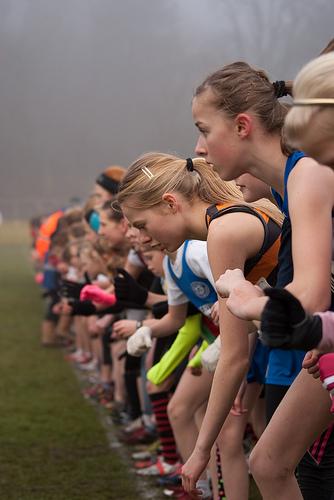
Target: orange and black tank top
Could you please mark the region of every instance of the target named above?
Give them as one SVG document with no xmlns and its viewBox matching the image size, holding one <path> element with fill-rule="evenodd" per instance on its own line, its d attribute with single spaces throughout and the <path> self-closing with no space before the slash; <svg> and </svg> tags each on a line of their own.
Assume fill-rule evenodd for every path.
<svg viewBox="0 0 334 500">
<path fill-rule="evenodd" d="M 232 213 L 241 212 L 253 215 L 259 219 L 263 226 L 264 230 L 264 238 L 262 246 L 257 254 L 246 261 L 244 271 L 245 277 L 254 284 L 263 276 L 271 286 L 275 285 L 277 272 L 278 256 L 280 245 L 281 228 L 278 224 L 259 208 L 252 207 L 248 205 L 237 205 L 229 203 L 210 205 L 206 212 L 206 223 L 208 228 L 212 221 L 226 214 Z"/>
</svg>

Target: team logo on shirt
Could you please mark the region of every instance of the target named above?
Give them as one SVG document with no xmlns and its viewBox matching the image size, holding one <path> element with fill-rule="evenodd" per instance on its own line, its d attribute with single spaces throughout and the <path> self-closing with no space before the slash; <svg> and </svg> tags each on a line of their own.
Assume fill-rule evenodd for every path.
<svg viewBox="0 0 334 500">
<path fill-rule="evenodd" d="M 210 290 L 207 284 L 204 283 L 199 281 L 195 281 L 191 283 L 191 288 L 194 294 L 198 297 L 202 299 L 208 297 L 210 294 Z"/>
<path fill-rule="evenodd" d="M 209 304 L 204 304 L 199 307 L 199 309 L 205 316 L 210 317 L 211 311 L 213 304 L 214 303 L 207 303 Z"/>
</svg>

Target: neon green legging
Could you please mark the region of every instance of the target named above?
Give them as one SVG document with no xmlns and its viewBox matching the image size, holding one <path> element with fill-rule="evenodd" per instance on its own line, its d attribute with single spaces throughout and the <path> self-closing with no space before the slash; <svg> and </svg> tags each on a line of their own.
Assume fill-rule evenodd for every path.
<svg viewBox="0 0 334 500">
<path fill-rule="evenodd" d="M 196 368 L 200 368 L 202 365 L 201 358 L 201 354 L 206 350 L 209 345 L 209 343 L 205 340 L 203 340 L 201 345 L 197 352 L 196 352 L 195 356 L 191 358 L 187 366 L 188 367 Z"/>
<path fill-rule="evenodd" d="M 215 337 L 206 325 L 202 322 L 201 327 L 201 335 L 203 339 L 202 343 L 200 347 L 193 358 L 191 358 L 187 366 L 188 367 L 196 368 L 200 368 L 202 365 L 201 358 L 201 354 L 206 350 L 209 345 L 215 341 Z"/>
<path fill-rule="evenodd" d="M 184 325 L 180 329 L 176 338 L 170 348 L 163 356 L 158 363 L 155 364 L 147 373 L 147 379 L 154 384 L 158 385 L 162 383 L 177 367 L 189 353 L 200 337 L 202 332 L 201 323 L 201 314 L 196 314 L 187 318 Z"/>
</svg>

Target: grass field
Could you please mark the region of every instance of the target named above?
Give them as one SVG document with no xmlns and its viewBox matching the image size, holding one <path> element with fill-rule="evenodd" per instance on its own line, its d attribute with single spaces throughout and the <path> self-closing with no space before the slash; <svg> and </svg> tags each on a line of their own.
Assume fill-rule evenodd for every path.
<svg viewBox="0 0 334 500">
<path fill-rule="evenodd" d="M 129 450 L 123 450 L 121 455 L 112 450 L 107 441 L 106 430 L 102 425 L 95 408 L 84 400 L 80 392 L 80 384 L 72 368 L 64 359 L 62 351 L 42 348 L 39 343 L 40 337 L 39 332 L 43 309 L 39 288 L 34 284 L 32 266 L 29 260 L 29 239 L 27 226 L 19 222 L 0 225 L 0 353 L 1 359 L 0 396 L 0 500 L 105 500 L 110 499 L 139 500 L 149 498 L 157 500 L 164 498 L 153 480 L 137 481 L 129 466 Z M 256 500 L 260 498 L 253 483 L 249 500 Z M 116 434 L 112 426 L 108 431 L 109 438 Z"/>
<path fill-rule="evenodd" d="M 39 290 L 34 283 L 29 257 L 27 230 L 22 223 L 0 225 L 0 274 L 1 278 L 0 299 L 0 351 L 1 355 L 0 400 L 0 498 L 4 500 L 26 500 L 30 499 L 51 500 L 76 500 L 132 499 L 139 498 L 134 479 L 129 472 L 128 466 L 112 453 L 107 442 L 105 431 L 98 419 L 95 409 L 82 398 L 77 379 L 71 367 L 64 361 L 62 352 L 40 348 L 39 342 L 39 326 L 42 315 L 42 303 Z"/>
</svg>

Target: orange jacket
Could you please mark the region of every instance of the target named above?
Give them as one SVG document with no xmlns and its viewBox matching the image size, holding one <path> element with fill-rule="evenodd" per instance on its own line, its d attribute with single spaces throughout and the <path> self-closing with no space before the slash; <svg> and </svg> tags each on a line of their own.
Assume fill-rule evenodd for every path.
<svg viewBox="0 0 334 500">
<path fill-rule="evenodd" d="M 63 216 L 63 212 L 59 210 L 59 211 L 52 213 L 41 225 L 39 229 L 35 244 L 35 248 L 41 260 L 44 260 L 45 255 L 49 249 L 51 237 L 56 230 L 58 223 L 59 219 Z"/>
</svg>

